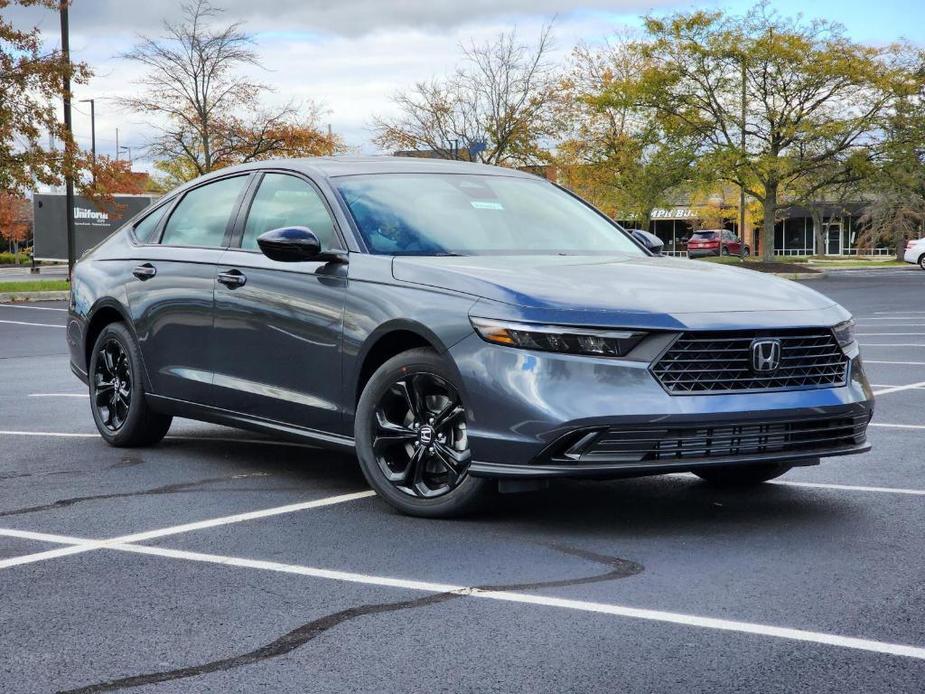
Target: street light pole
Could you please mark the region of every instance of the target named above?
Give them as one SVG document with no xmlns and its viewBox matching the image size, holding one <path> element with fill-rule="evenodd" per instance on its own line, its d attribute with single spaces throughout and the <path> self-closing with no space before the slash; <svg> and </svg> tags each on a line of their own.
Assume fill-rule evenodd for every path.
<svg viewBox="0 0 925 694">
<path fill-rule="evenodd" d="M 741 60 L 741 124 L 740 141 L 741 155 L 744 160 L 745 156 L 746 140 L 746 134 L 745 130 L 746 126 L 746 70 L 745 57 L 743 53 Z M 744 231 L 745 221 L 745 195 L 744 182 L 742 182 L 742 172 L 740 172 L 739 222 L 740 250 L 740 257 L 744 258 L 745 248 L 745 235 Z"/>
<path fill-rule="evenodd" d="M 128 153 L 129 169 L 131 170 L 132 164 L 133 166 L 132 147 L 130 146 L 123 146 L 119 149 Z"/>
<path fill-rule="evenodd" d="M 66 220 L 68 263 L 68 277 L 71 277 L 76 257 L 74 210 L 73 149 L 72 114 L 71 107 L 68 8 L 67 2 L 61 2 L 59 8 L 61 35 L 61 49 L 65 67 L 62 87 L 63 92 L 64 128 L 66 136 L 64 152 L 66 200 Z"/>
<path fill-rule="evenodd" d="M 91 159 L 95 167 L 96 162 L 96 147 L 95 124 L 95 99 L 82 99 L 81 103 L 90 103 L 91 131 Z"/>
</svg>

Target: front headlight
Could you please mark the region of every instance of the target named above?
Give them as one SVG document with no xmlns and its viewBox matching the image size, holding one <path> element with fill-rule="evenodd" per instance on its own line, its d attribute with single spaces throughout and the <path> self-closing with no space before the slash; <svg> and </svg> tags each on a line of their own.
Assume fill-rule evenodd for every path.
<svg viewBox="0 0 925 694">
<path fill-rule="evenodd" d="M 855 322 L 852 318 L 833 327 L 832 330 L 840 346 L 844 348 L 849 346 L 855 342 Z"/>
<path fill-rule="evenodd" d="M 646 333 L 641 331 L 585 328 L 517 323 L 472 317 L 471 322 L 477 333 L 485 340 L 491 343 L 513 347 L 535 350 L 596 356 L 618 357 L 625 356 L 645 337 Z"/>
</svg>

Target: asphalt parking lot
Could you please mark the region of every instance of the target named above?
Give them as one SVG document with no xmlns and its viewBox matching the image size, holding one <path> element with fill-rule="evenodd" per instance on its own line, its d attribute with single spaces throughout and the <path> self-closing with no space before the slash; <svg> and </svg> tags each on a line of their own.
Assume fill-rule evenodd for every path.
<svg viewBox="0 0 925 694">
<path fill-rule="evenodd" d="M 925 680 L 925 272 L 883 270 L 836 274 L 810 283 L 854 312 L 869 377 L 880 395 L 870 433 L 873 452 L 801 469 L 747 494 L 711 489 L 689 475 L 610 482 L 564 482 L 542 493 L 502 497 L 498 507 L 466 520 L 432 521 L 401 517 L 369 493 L 354 461 L 347 456 L 212 425 L 176 419 L 167 440 L 151 449 L 111 449 L 95 434 L 84 386 L 68 371 L 61 302 L 0 307 L 0 691 L 277 692 L 373 691 L 922 692 Z"/>
</svg>

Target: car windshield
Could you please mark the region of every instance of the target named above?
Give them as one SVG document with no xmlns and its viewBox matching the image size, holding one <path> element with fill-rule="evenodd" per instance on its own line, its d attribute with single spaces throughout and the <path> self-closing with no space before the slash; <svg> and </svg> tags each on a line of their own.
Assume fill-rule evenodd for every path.
<svg viewBox="0 0 925 694">
<path fill-rule="evenodd" d="M 709 231 L 711 232 L 701 232 L 695 233 L 691 236 L 691 240 L 715 240 L 717 237 L 717 232 Z"/>
<path fill-rule="evenodd" d="M 393 255 L 572 254 L 621 254 L 644 255 L 643 251 L 618 228 L 586 205 L 549 183 L 542 180 L 498 175 L 419 174 L 379 174 L 336 178 L 335 183 L 371 253 Z"/>
</svg>

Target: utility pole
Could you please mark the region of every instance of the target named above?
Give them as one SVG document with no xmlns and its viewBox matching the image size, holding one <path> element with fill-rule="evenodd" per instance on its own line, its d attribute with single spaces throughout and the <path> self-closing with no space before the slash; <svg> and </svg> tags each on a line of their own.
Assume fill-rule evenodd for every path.
<svg viewBox="0 0 925 694">
<path fill-rule="evenodd" d="M 116 143 L 116 161 L 119 161 L 119 154 L 120 150 L 119 141 L 119 128 L 116 128 L 116 139 L 115 137 Z"/>
<path fill-rule="evenodd" d="M 68 11 L 67 2 L 61 2 L 59 8 L 61 35 L 61 49 L 66 68 L 63 79 L 63 96 L 64 124 L 66 137 L 64 153 L 66 198 L 66 219 L 68 262 L 68 277 L 71 277 L 76 257 L 75 230 L 74 216 L 73 141 L 71 100 Z"/>
<path fill-rule="evenodd" d="M 95 169 L 96 161 L 96 147 L 95 124 L 95 100 L 91 98 L 92 99 L 85 99 L 81 100 L 81 103 L 89 102 L 90 106 L 91 128 L 91 159 Z M 94 173 L 94 179 L 95 177 L 95 171 Z"/>
<path fill-rule="evenodd" d="M 130 166 L 130 171 L 133 163 L 132 150 L 132 146 L 122 146 L 119 151 L 127 151 L 128 155 L 128 159 Z"/>
<path fill-rule="evenodd" d="M 746 140 L 746 72 L 745 55 L 741 55 L 741 124 L 740 141 L 741 155 L 744 161 L 745 156 Z M 745 235 L 744 231 L 745 223 L 745 195 L 744 182 L 742 182 L 742 174 L 740 171 L 739 223 L 740 251 L 740 258 L 744 258 L 745 248 Z"/>
</svg>

